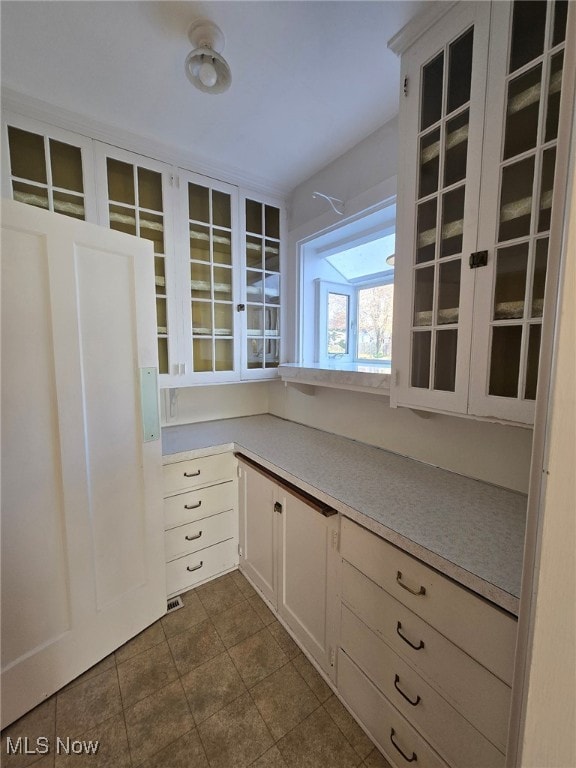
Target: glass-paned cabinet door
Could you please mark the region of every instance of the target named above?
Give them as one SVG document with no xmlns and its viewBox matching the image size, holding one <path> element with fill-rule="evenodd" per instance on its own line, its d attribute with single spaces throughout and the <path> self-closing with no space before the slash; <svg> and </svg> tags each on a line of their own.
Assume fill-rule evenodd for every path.
<svg viewBox="0 0 576 768">
<path fill-rule="evenodd" d="M 191 357 L 190 383 L 228 381 L 239 378 L 238 348 L 239 328 L 237 300 L 238 290 L 237 285 L 238 265 L 237 240 L 238 196 L 236 187 L 198 175 L 181 171 L 179 181 L 179 220 L 185 228 L 180 239 L 184 247 L 181 281 L 181 286 L 185 291 L 183 302 L 186 309 L 184 316 L 186 345 Z"/>
<path fill-rule="evenodd" d="M 488 3 L 464 3 L 432 29 L 423 43 L 418 43 L 402 60 L 405 96 L 401 98 L 400 132 L 403 144 L 401 164 L 396 257 L 395 262 L 395 324 L 394 361 L 397 403 L 465 412 L 467 407 L 467 383 L 472 314 L 473 279 L 468 268 L 468 256 L 475 250 L 476 218 L 480 184 L 480 165 L 488 31 L 490 7 Z"/>
<path fill-rule="evenodd" d="M 487 171 L 482 193 L 479 246 L 490 249 L 490 264 L 477 273 L 477 331 L 474 336 L 473 355 L 475 362 L 471 374 L 471 411 L 478 415 L 495 416 L 528 423 L 532 421 L 537 385 L 541 330 L 549 264 L 558 255 L 550 253 L 550 231 L 557 152 L 566 37 L 567 1 L 496 3 L 493 22 L 494 48 L 502 51 L 492 64 L 499 73 L 488 93 L 489 115 L 503 114 L 502 126 L 493 127 L 487 119 L 485 154 L 495 159 Z"/>
<path fill-rule="evenodd" d="M 159 374 L 164 376 L 180 372 L 181 363 L 176 361 L 176 341 L 173 337 L 173 326 L 175 322 L 171 303 L 173 242 L 172 219 L 167 203 L 170 193 L 171 167 L 107 145 L 98 144 L 96 148 L 99 201 L 99 217 L 101 222 L 112 229 L 149 240 L 153 243 L 156 303 L 156 316 Z"/>
<path fill-rule="evenodd" d="M 95 221 L 96 216 L 95 195 L 92 161 L 92 141 L 81 136 L 15 115 L 5 116 L 3 127 L 3 194 L 21 202 L 82 220 Z"/>
<path fill-rule="evenodd" d="M 245 315 L 245 346 L 243 352 L 243 377 L 275 376 L 280 361 L 281 275 L 281 237 L 282 219 L 280 206 L 248 195 L 243 195 L 241 200 L 242 230 L 242 243 L 244 259 L 243 280 L 243 304 Z"/>
</svg>

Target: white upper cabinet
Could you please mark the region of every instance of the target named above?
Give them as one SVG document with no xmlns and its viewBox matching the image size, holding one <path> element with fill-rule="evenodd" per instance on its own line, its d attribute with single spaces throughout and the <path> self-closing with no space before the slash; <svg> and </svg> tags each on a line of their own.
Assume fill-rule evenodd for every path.
<svg viewBox="0 0 576 768">
<path fill-rule="evenodd" d="M 552 201 L 560 214 L 563 208 L 561 171 L 554 173 L 560 123 L 572 97 L 573 83 L 563 76 L 567 2 L 459 2 L 402 53 L 401 142 L 395 288 L 394 369 L 392 395 L 394 404 L 524 423 L 532 423 L 548 263 L 558 260 L 558 252 L 550 253 Z"/>
</svg>

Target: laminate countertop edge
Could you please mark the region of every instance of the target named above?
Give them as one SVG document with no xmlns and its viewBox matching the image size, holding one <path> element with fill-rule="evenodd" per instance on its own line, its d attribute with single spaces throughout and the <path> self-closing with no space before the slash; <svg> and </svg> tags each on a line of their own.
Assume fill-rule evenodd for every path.
<svg viewBox="0 0 576 768">
<path fill-rule="evenodd" d="M 526 499 L 524 495 L 474 480 L 343 437 L 267 415 L 167 427 L 162 430 L 164 465 L 228 451 L 240 452 L 270 471 L 296 486 L 480 596 L 514 615 L 518 616 Z M 350 478 L 342 485 L 339 481 L 343 467 L 356 468 L 356 490 Z M 382 508 L 381 502 L 387 491 L 393 496 L 388 508 Z M 426 501 L 418 502 L 423 488 L 426 492 Z M 466 503 L 466 499 L 479 497 L 477 503 Z M 433 528 L 443 526 L 440 536 Z M 365 476 L 359 476 L 365 464 Z M 398 490 L 407 492 L 399 498 Z"/>
</svg>

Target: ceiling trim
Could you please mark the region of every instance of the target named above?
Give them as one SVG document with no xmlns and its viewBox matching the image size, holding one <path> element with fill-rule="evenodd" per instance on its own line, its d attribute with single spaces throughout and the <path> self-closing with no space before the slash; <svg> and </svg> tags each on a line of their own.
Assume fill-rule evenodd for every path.
<svg viewBox="0 0 576 768">
<path fill-rule="evenodd" d="M 191 153 L 182 152 L 169 145 L 93 119 L 3 86 L 1 90 L 2 110 L 11 111 L 78 134 L 99 141 L 190 171 L 276 198 L 284 203 L 291 190 L 280 185 L 272 185 L 264 179 L 245 173 L 236 168 L 211 163 Z"/>
<path fill-rule="evenodd" d="M 426 7 L 412 19 L 388 41 L 387 47 L 397 55 L 401 55 L 411 46 L 456 4 L 457 0 L 434 0 L 427 3 Z"/>
</svg>

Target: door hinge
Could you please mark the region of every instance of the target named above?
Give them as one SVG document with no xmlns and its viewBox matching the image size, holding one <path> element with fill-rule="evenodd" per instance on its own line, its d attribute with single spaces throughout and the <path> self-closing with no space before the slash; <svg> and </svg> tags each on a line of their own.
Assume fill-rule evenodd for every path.
<svg viewBox="0 0 576 768">
<path fill-rule="evenodd" d="M 480 251 L 471 254 L 469 260 L 469 264 L 471 269 L 482 267 L 487 265 L 488 261 L 488 250 Z"/>
<path fill-rule="evenodd" d="M 337 551 L 338 549 L 339 535 L 338 531 L 334 530 L 333 532 L 332 530 L 332 548 Z"/>
<path fill-rule="evenodd" d="M 408 97 L 409 84 L 409 80 L 408 76 L 405 76 L 403 82 L 403 91 L 404 97 Z"/>
<path fill-rule="evenodd" d="M 330 649 L 329 658 L 329 662 L 331 667 L 335 667 L 335 660 L 336 656 L 334 647 Z"/>
</svg>

